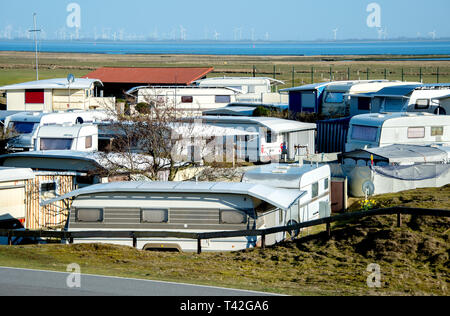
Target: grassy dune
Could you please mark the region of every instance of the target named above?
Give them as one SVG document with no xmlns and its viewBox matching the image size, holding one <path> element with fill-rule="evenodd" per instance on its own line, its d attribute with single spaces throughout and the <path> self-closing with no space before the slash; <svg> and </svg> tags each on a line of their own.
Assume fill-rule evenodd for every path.
<svg viewBox="0 0 450 316">
<path fill-rule="evenodd" d="M 200 255 L 188 253 L 179 254 L 146 252 L 127 247 L 104 245 L 39 245 L 0 247 L 0 265 L 65 271 L 67 264 L 75 262 L 80 264 L 83 273 L 89 273 L 230 287 L 295 295 L 449 295 L 450 275 L 450 218 L 404 216 L 402 228 L 396 228 L 396 216 L 379 216 L 362 220 L 338 223 L 333 227 L 332 238 L 328 240 L 323 232 L 315 233 L 293 242 L 287 242 L 264 250 L 256 249 L 230 253 L 204 253 Z M 374 197 L 378 204 L 384 206 L 404 205 L 421 207 L 450 208 L 450 186 L 437 189 L 426 189 Z M 381 271 L 381 288 L 369 288 L 366 283 L 369 273 L 366 268 L 373 263 L 379 264 Z"/>
</svg>

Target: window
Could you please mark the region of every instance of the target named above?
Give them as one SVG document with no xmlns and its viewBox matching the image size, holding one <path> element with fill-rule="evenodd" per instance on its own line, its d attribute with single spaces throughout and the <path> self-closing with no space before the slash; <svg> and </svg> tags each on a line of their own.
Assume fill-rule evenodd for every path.
<svg viewBox="0 0 450 316">
<path fill-rule="evenodd" d="M 377 140 L 378 132 L 378 127 L 365 126 L 357 125 L 353 125 L 351 138 L 355 140 L 366 141 L 374 142 Z"/>
<path fill-rule="evenodd" d="M 370 111 L 371 107 L 371 98 L 363 97 L 359 97 L 358 100 L 358 110 L 366 111 Z"/>
<path fill-rule="evenodd" d="M 319 183 L 317 182 L 315 183 L 313 183 L 312 186 L 312 198 L 314 198 L 318 197 L 319 193 Z"/>
<path fill-rule="evenodd" d="M 143 209 L 141 215 L 141 222 L 144 223 L 167 223 L 168 221 L 168 210 L 166 209 Z"/>
<path fill-rule="evenodd" d="M 218 95 L 216 96 L 215 97 L 215 103 L 230 103 L 231 101 L 231 96 L 227 95 Z"/>
<path fill-rule="evenodd" d="M 324 190 L 328 190 L 329 188 L 329 179 L 328 178 L 324 180 Z"/>
<path fill-rule="evenodd" d="M 49 181 L 51 182 L 44 182 L 40 183 L 39 189 L 40 199 L 42 201 L 48 200 L 56 197 L 57 195 L 57 183 L 53 181 Z"/>
<path fill-rule="evenodd" d="M 86 136 L 85 143 L 85 148 L 88 149 L 92 148 L 92 136 Z"/>
<path fill-rule="evenodd" d="M 412 128 L 408 128 L 408 138 L 413 139 L 424 138 L 425 136 L 425 127 L 410 127 Z"/>
<path fill-rule="evenodd" d="M 344 101 L 344 93 L 340 93 L 330 92 L 327 94 L 325 102 L 328 103 L 343 103 Z"/>
<path fill-rule="evenodd" d="M 13 130 L 20 134 L 31 134 L 33 131 L 36 124 L 37 123 L 29 122 L 13 122 L 9 124 L 9 127 L 13 129 L 15 129 Z"/>
<path fill-rule="evenodd" d="M 430 105 L 430 100 L 428 99 L 418 99 L 416 100 L 415 109 L 419 110 L 428 109 Z"/>
<path fill-rule="evenodd" d="M 246 224 L 247 222 L 247 216 L 245 213 L 237 211 L 225 210 L 227 211 L 221 211 L 220 214 L 220 223 L 225 224 Z"/>
<path fill-rule="evenodd" d="M 44 104 L 44 90 L 26 90 L 25 93 L 25 103 L 28 104 Z"/>
<path fill-rule="evenodd" d="M 273 135 L 271 130 L 268 130 L 266 134 L 266 143 L 273 143 L 275 138 L 274 135 Z"/>
<path fill-rule="evenodd" d="M 181 98 L 181 102 L 184 103 L 193 103 L 193 96 L 182 96 Z"/>
<path fill-rule="evenodd" d="M 442 126 L 437 126 L 435 127 L 431 127 L 431 136 L 443 136 L 444 132 L 444 127 Z"/>
<path fill-rule="evenodd" d="M 74 139 L 69 139 L 49 138 L 41 138 L 40 141 L 40 150 L 70 150 L 72 146 L 73 140 Z"/>
<path fill-rule="evenodd" d="M 76 222 L 89 222 L 93 223 L 98 222 L 102 222 L 103 220 L 103 210 L 101 209 L 77 209 L 76 212 Z"/>
</svg>

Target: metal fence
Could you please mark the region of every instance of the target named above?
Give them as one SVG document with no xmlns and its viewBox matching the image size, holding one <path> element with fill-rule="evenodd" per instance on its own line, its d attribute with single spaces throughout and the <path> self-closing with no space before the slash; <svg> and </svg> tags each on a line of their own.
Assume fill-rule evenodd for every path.
<svg viewBox="0 0 450 316">
<path fill-rule="evenodd" d="M 328 237 L 331 237 L 331 223 L 349 220 L 354 220 L 372 216 L 387 215 L 397 215 L 397 226 L 400 227 L 402 222 L 402 215 L 450 217 L 450 210 L 414 208 L 396 207 L 381 209 L 347 213 L 292 225 L 259 230 L 231 231 L 200 233 L 192 233 L 157 231 L 86 231 L 74 232 L 60 231 L 0 230 L 0 236 L 4 237 L 8 237 L 8 244 L 12 246 L 12 238 L 17 237 L 40 238 L 56 238 L 69 240 L 72 244 L 74 239 L 101 238 L 128 238 L 132 239 L 134 248 L 136 247 L 138 238 L 180 238 L 197 240 L 197 252 L 199 255 L 202 251 L 201 241 L 205 240 L 223 238 L 240 237 L 261 236 L 261 248 L 266 249 L 266 236 L 284 232 L 291 233 L 300 229 L 322 225 L 326 224 L 326 232 Z"/>
</svg>

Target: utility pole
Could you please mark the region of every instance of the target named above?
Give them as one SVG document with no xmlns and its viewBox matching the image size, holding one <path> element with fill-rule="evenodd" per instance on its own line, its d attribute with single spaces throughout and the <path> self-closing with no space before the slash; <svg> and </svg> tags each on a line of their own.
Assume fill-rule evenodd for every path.
<svg viewBox="0 0 450 316">
<path fill-rule="evenodd" d="M 36 80 L 39 80 L 38 60 L 38 50 L 37 37 L 37 33 L 42 31 L 37 29 L 36 18 L 37 13 L 33 13 L 34 27 L 34 29 L 29 31 L 34 33 L 35 49 L 36 70 Z"/>
</svg>

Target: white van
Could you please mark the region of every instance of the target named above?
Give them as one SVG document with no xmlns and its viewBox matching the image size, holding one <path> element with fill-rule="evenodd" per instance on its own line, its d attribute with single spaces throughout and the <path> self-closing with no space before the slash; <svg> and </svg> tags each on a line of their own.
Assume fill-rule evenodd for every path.
<svg viewBox="0 0 450 316">
<path fill-rule="evenodd" d="M 45 125 L 68 124 L 97 123 L 103 121 L 108 120 L 108 114 L 103 111 L 69 111 L 67 112 L 23 112 L 8 116 L 5 120 L 5 128 L 13 129 L 19 135 L 8 142 L 7 147 L 8 151 L 32 151 L 35 147 L 35 142 L 40 128 Z"/>
<path fill-rule="evenodd" d="M 65 124 L 61 125 L 50 125 L 42 126 L 39 130 L 35 144 L 35 151 L 60 150 L 85 151 L 89 152 L 98 151 L 98 126 L 91 124 Z"/>
<path fill-rule="evenodd" d="M 345 148 L 346 152 L 367 148 L 382 147 L 395 144 L 428 145 L 450 145 L 450 116 L 438 115 L 427 113 L 416 113 L 399 112 L 395 113 L 385 113 L 357 115 L 351 119 L 347 141 Z"/>
</svg>

